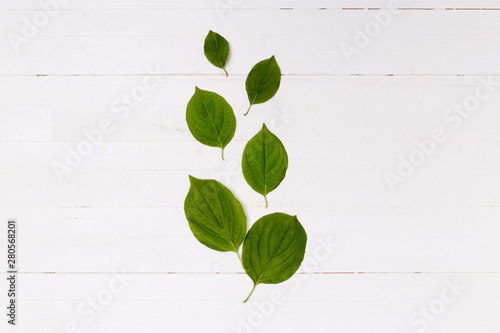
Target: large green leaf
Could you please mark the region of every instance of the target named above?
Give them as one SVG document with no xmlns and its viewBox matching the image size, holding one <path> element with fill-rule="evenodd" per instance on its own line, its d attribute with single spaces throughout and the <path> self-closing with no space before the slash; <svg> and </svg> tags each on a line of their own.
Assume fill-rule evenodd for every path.
<svg viewBox="0 0 500 333">
<path fill-rule="evenodd" d="M 225 65 L 228 58 L 229 52 L 229 45 L 226 39 L 217 33 L 210 30 L 208 34 L 205 39 L 204 48 L 204 52 L 207 59 L 215 66 L 219 68 L 223 69 L 227 78 L 228 74 L 225 69 Z"/>
<path fill-rule="evenodd" d="M 187 105 L 186 114 L 186 120 L 190 131 L 197 140 L 203 144 L 213 147 L 220 147 L 222 150 L 222 159 L 224 159 L 223 151 L 225 146 L 230 142 L 234 135 L 236 127 L 236 119 L 232 108 L 223 97 L 213 92 L 200 89 L 196 86 L 194 94 Z"/>
<path fill-rule="evenodd" d="M 224 252 L 233 251 L 238 254 L 238 250 L 244 239 L 247 230 L 246 217 L 242 206 L 229 189 L 217 181 L 213 180 L 204 180 L 189 176 L 191 185 L 185 200 L 184 207 L 185 214 L 191 230 L 196 238 L 203 244 L 212 249 Z"/>
<path fill-rule="evenodd" d="M 244 177 L 248 184 L 257 192 L 263 195 L 265 199 L 266 207 L 268 207 L 267 194 L 274 190 L 281 182 L 284 179 L 288 165 L 288 155 L 281 141 L 263 124 L 262 128 L 247 144 L 243 152 L 242 165 L 242 169 Z"/>
<path fill-rule="evenodd" d="M 283 282 L 290 278 L 298 269 L 304 257 L 307 238 L 306 232 L 298 220 L 296 216 L 291 216 L 284 213 L 273 213 L 263 217 L 253 224 L 248 233 L 243 244 L 242 259 L 246 272 L 254 282 L 254 286 L 247 300 L 259 283 L 274 284 Z"/>
<path fill-rule="evenodd" d="M 247 115 L 252 105 L 266 102 L 274 96 L 279 89 L 281 78 L 281 71 L 274 56 L 270 58 L 262 61 L 254 66 L 248 75 L 246 81 L 246 89 L 250 105 L 245 115 Z"/>
</svg>

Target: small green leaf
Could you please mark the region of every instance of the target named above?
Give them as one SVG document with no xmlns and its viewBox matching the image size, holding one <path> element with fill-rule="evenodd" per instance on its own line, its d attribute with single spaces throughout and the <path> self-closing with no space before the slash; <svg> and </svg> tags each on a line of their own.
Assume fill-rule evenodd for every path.
<svg viewBox="0 0 500 333">
<path fill-rule="evenodd" d="M 208 34 L 205 39 L 204 48 L 204 52 L 207 59 L 215 66 L 219 68 L 223 69 L 227 78 L 228 74 L 225 69 L 225 65 L 228 58 L 229 52 L 229 45 L 226 39 L 217 33 L 210 30 Z"/>
<path fill-rule="evenodd" d="M 234 135 L 236 127 L 236 119 L 232 108 L 223 97 L 213 92 L 200 89 L 196 86 L 194 94 L 187 105 L 186 114 L 186 120 L 190 131 L 195 138 L 203 144 L 213 147 L 220 147 L 222 150 L 222 159 L 224 159 L 223 151 L 225 146 L 230 142 Z"/>
<path fill-rule="evenodd" d="M 204 180 L 189 176 L 191 185 L 184 203 L 184 210 L 191 230 L 198 241 L 210 248 L 222 252 L 233 251 L 238 254 L 238 250 L 244 239 L 247 228 L 246 217 L 242 206 L 229 189 L 217 181 L 213 180 Z"/>
<path fill-rule="evenodd" d="M 248 75 L 246 81 L 246 88 L 250 105 L 245 115 L 247 115 L 252 105 L 266 102 L 274 96 L 279 89 L 281 78 L 281 71 L 273 55 L 271 58 L 261 61 L 254 66 Z"/>
<path fill-rule="evenodd" d="M 263 125 L 262 128 L 247 144 L 243 152 L 242 165 L 242 169 L 244 177 L 248 184 L 257 192 L 264 196 L 266 204 L 266 208 L 268 207 L 267 194 L 274 190 L 281 183 L 285 176 L 288 165 L 288 155 L 281 141 Z"/>
<path fill-rule="evenodd" d="M 255 288 L 259 283 L 274 284 L 283 282 L 290 278 L 298 269 L 304 257 L 307 238 L 306 232 L 298 220 L 296 216 L 292 216 L 282 213 L 272 213 L 261 218 L 253 224 L 248 233 L 243 244 L 242 259 L 245 270 L 254 283 L 254 286 L 250 294 L 245 301 L 246 302 L 253 292 Z"/>
</svg>

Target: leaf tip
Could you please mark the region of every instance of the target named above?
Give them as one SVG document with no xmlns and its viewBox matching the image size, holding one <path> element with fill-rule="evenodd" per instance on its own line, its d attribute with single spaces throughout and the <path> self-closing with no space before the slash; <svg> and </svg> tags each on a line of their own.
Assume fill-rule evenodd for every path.
<svg viewBox="0 0 500 333">
<path fill-rule="evenodd" d="M 210 30 L 209 31 L 205 39 L 205 46 L 206 44 L 210 38 L 214 38 L 212 36 L 215 34 L 214 31 Z"/>
<path fill-rule="evenodd" d="M 267 127 L 264 122 L 261 129 L 261 131 L 262 131 L 267 134 L 271 134 L 274 135 Z"/>
</svg>

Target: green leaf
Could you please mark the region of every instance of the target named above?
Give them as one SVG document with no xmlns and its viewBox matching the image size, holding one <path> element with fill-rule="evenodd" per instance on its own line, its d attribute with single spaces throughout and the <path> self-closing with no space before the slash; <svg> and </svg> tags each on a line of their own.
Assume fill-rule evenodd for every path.
<svg viewBox="0 0 500 333">
<path fill-rule="evenodd" d="M 246 217 L 242 206 L 229 189 L 217 181 L 213 180 L 204 180 L 189 176 L 190 182 L 190 188 L 184 203 L 184 210 L 191 230 L 198 241 L 210 248 L 222 252 L 233 251 L 238 254 L 238 250 L 244 239 L 247 228 Z"/>
<path fill-rule="evenodd" d="M 230 142 L 234 135 L 236 127 L 236 119 L 232 108 L 223 97 L 213 92 L 200 89 L 196 86 L 194 94 L 187 105 L 186 116 L 186 120 L 190 131 L 195 138 L 203 144 L 213 147 L 220 147 L 222 150 L 222 159 L 224 159 L 223 151 L 225 146 Z"/>
<path fill-rule="evenodd" d="M 204 48 L 204 52 L 207 59 L 215 66 L 219 68 L 223 69 L 227 78 L 228 74 L 225 69 L 225 65 L 228 58 L 229 52 L 229 45 L 226 39 L 217 33 L 210 30 L 208 34 L 205 39 Z"/>
<path fill-rule="evenodd" d="M 288 155 L 281 141 L 263 125 L 262 128 L 247 144 L 243 152 L 242 165 L 242 169 L 244 177 L 248 184 L 257 192 L 264 196 L 266 204 L 266 208 L 268 207 L 267 194 L 274 190 L 281 183 L 285 176 L 288 165 Z"/>
<path fill-rule="evenodd" d="M 273 55 L 271 58 L 261 61 L 254 66 L 248 75 L 246 81 L 246 88 L 250 105 L 245 115 L 247 115 L 252 105 L 266 102 L 274 96 L 279 89 L 281 78 L 281 71 Z"/>
<path fill-rule="evenodd" d="M 243 264 L 246 272 L 254 282 L 254 286 L 250 294 L 245 301 L 246 302 L 253 292 L 255 288 L 259 283 L 274 284 L 283 282 L 290 278 L 298 269 L 304 257 L 307 238 L 306 232 L 298 220 L 296 216 L 292 216 L 282 213 L 273 213 L 260 218 L 250 229 L 244 241 L 242 255 Z"/>
</svg>

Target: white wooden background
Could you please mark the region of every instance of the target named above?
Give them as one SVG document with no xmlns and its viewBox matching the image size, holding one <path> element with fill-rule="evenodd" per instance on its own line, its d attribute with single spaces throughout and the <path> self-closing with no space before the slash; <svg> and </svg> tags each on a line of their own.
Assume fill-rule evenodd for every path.
<svg viewBox="0 0 500 333">
<path fill-rule="evenodd" d="M 390 7 L 387 0 L 317 0 L 101 1 L 65 0 L 52 18 L 15 51 L 8 39 L 12 33 L 20 35 L 24 24 L 43 12 L 39 1 L 1 0 L 0 5 L 0 182 L 1 257 L 4 263 L 6 218 L 17 218 L 19 225 L 19 301 L 18 326 L 9 328 L 2 309 L 2 332 L 321 332 L 382 332 L 499 333 L 500 321 L 500 91 L 495 91 L 459 129 L 448 131 L 448 139 L 402 184 L 392 192 L 383 177 L 386 171 L 396 172 L 399 156 L 406 156 L 415 149 L 415 139 L 427 139 L 435 127 L 449 128 L 442 118 L 445 111 L 473 94 L 481 76 L 500 82 L 500 2 L 493 0 L 401 0 L 399 10 L 369 45 L 347 62 L 340 49 L 341 42 L 353 43 L 357 29 L 374 20 L 373 14 Z M 198 243 L 189 230 L 181 208 L 188 189 L 188 175 L 221 179 L 243 203 L 250 223 L 268 212 L 279 211 L 298 215 L 308 233 L 307 265 L 295 279 L 280 285 L 259 285 L 250 303 L 242 304 L 252 286 L 234 254 L 211 251 Z M 263 199 L 249 188 L 238 170 L 242 146 L 264 123 L 271 124 L 289 152 L 290 166 L 283 184 L 269 196 L 270 209 L 263 209 Z M 196 86 L 221 93 L 236 110 L 238 129 L 222 163 L 219 152 L 195 142 L 185 125 L 185 106 Z M 270 102 L 253 107 L 248 117 L 242 116 L 248 104 L 243 82 L 252 65 L 274 53 L 284 73 L 280 90 Z M 53 171 L 53 162 L 64 162 L 67 147 L 75 148 L 105 118 L 110 118 L 115 129 L 61 182 Z M 207 62 L 202 52 L 203 39 L 210 28 L 230 40 L 229 78 Z M 129 93 L 149 76 L 148 67 L 159 70 L 149 82 L 161 81 L 123 120 L 110 111 L 115 100 Z M 448 283 L 458 283 L 466 288 L 441 309 L 443 293 L 451 294 Z M 110 283 L 119 286 L 118 273 L 126 286 L 103 305 Z M 0 299 L 5 309 L 7 283 L 2 277 Z M 88 301 L 95 299 L 100 309 L 90 316 Z M 421 310 L 431 310 L 432 319 L 422 319 Z M 333 243 L 330 253 L 322 250 L 321 243 Z M 268 306 L 278 292 L 282 301 Z"/>
</svg>

